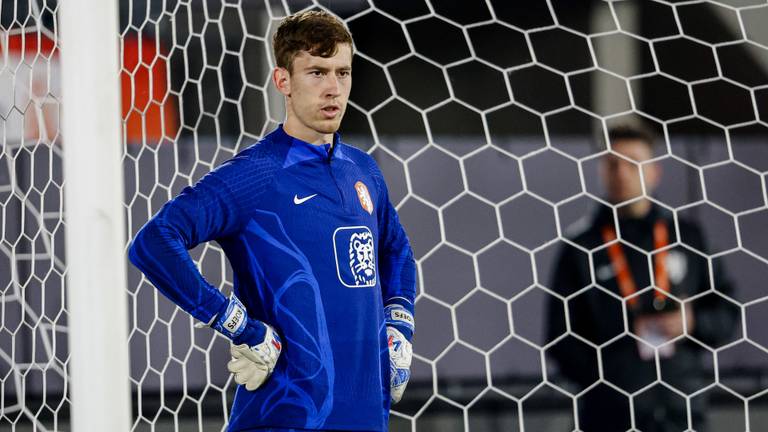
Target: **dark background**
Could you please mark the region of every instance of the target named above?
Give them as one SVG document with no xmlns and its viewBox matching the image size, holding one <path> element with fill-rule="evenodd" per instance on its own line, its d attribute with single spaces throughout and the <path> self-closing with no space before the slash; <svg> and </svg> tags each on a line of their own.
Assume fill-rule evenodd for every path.
<svg viewBox="0 0 768 432">
<path fill-rule="evenodd" d="M 352 98 L 341 131 L 345 141 L 372 152 L 383 170 L 418 259 L 420 285 L 412 383 L 393 420 L 392 429 L 445 430 L 572 430 L 572 398 L 549 383 L 558 371 L 546 361 L 543 324 L 554 255 L 580 220 L 602 204 L 598 167 L 608 126 L 643 123 L 656 131 L 664 181 L 652 197 L 684 218 L 701 222 L 710 247 L 701 254 L 724 263 L 737 288 L 731 300 L 742 307 L 741 327 L 730 344 L 708 357 L 718 368 L 720 382 L 709 389 L 715 400 L 711 421 L 734 430 L 760 430 L 767 424 L 764 397 L 745 400 L 765 390 L 768 355 L 766 285 L 768 250 L 766 195 L 768 96 L 768 8 L 755 0 L 687 3 L 645 1 L 586 2 L 430 1 L 321 1 L 316 3 L 345 19 L 356 41 Z M 170 197 L 270 129 L 283 118 L 282 101 L 270 87 L 271 54 L 268 42 L 280 17 L 308 6 L 312 2 L 121 1 L 121 35 L 157 45 L 168 68 L 169 97 L 178 105 L 178 131 L 158 141 L 124 142 L 128 239 Z M 32 425 L 35 417 L 48 428 L 66 427 L 69 403 L 65 390 L 66 347 L 65 274 L 61 161 L 62 143 L 13 142 L 4 138 L 0 162 L 0 209 L 3 215 L 0 242 L 0 425 Z M 192 330 L 190 318 L 163 298 L 129 266 L 131 374 L 137 430 L 148 430 L 150 424 L 220 430 L 233 389 L 226 371 L 227 342 L 209 330 Z M 37 3 L 2 1 L 0 24 L 5 29 L 55 29 L 55 2 Z M 231 274 L 217 246 L 209 245 L 192 251 L 209 282 L 231 290 Z M 17 115 L 33 115 L 20 105 Z"/>
</svg>

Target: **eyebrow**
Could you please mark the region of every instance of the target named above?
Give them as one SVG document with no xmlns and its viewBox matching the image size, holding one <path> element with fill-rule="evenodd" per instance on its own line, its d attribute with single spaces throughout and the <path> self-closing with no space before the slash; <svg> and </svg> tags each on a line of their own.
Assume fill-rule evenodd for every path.
<svg viewBox="0 0 768 432">
<path fill-rule="evenodd" d="M 305 71 L 315 70 L 323 72 L 328 72 L 334 68 L 330 68 L 316 65 L 310 65 L 304 68 Z M 352 69 L 351 66 L 341 66 L 343 67 L 336 68 L 334 69 L 336 70 L 345 71 L 349 71 Z"/>
</svg>

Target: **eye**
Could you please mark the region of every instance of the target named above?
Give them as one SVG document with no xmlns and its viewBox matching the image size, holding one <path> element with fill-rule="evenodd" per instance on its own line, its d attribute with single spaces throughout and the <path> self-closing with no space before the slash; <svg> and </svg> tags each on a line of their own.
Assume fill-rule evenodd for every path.
<svg viewBox="0 0 768 432">
<path fill-rule="evenodd" d="M 351 71 L 341 71 L 337 74 L 342 77 L 347 77 L 351 75 Z"/>
<path fill-rule="evenodd" d="M 324 74 L 321 71 L 317 70 L 312 70 L 311 72 L 310 70 L 310 75 L 314 76 L 315 77 L 320 77 Z"/>
</svg>

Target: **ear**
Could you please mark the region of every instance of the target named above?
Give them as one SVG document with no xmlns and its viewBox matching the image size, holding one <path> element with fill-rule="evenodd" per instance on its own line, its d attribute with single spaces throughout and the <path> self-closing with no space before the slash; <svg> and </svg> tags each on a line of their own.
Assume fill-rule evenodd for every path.
<svg viewBox="0 0 768 432">
<path fill-rule="evenodd" d="M 273 71 L 272 76 L 272 80 L 275 86 L 280 93 L 287 97 L 290 96 L 290 73 L 287 69 L 280 67 L 276 67 Z"/>
</svg>

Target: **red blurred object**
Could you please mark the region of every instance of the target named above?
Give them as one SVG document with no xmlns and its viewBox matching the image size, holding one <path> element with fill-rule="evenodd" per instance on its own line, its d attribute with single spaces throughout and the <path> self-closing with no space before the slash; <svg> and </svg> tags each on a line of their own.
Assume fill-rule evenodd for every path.
<svg viewBox="0 0 768 432">
<path fill-rule="evenodd" d="M 178 118 L 175 98 L 169 93 L 167 61 L 155 39 L 130 33 L 122 38 L 123 66 L 121 73 L 122 101 L 122 112 L 126 139 L 129 144 L 141 144 L 145 138 L 148 145 L 155 145 L 164 142 L 173 142 L 178 130 Z"/>
</svg>

